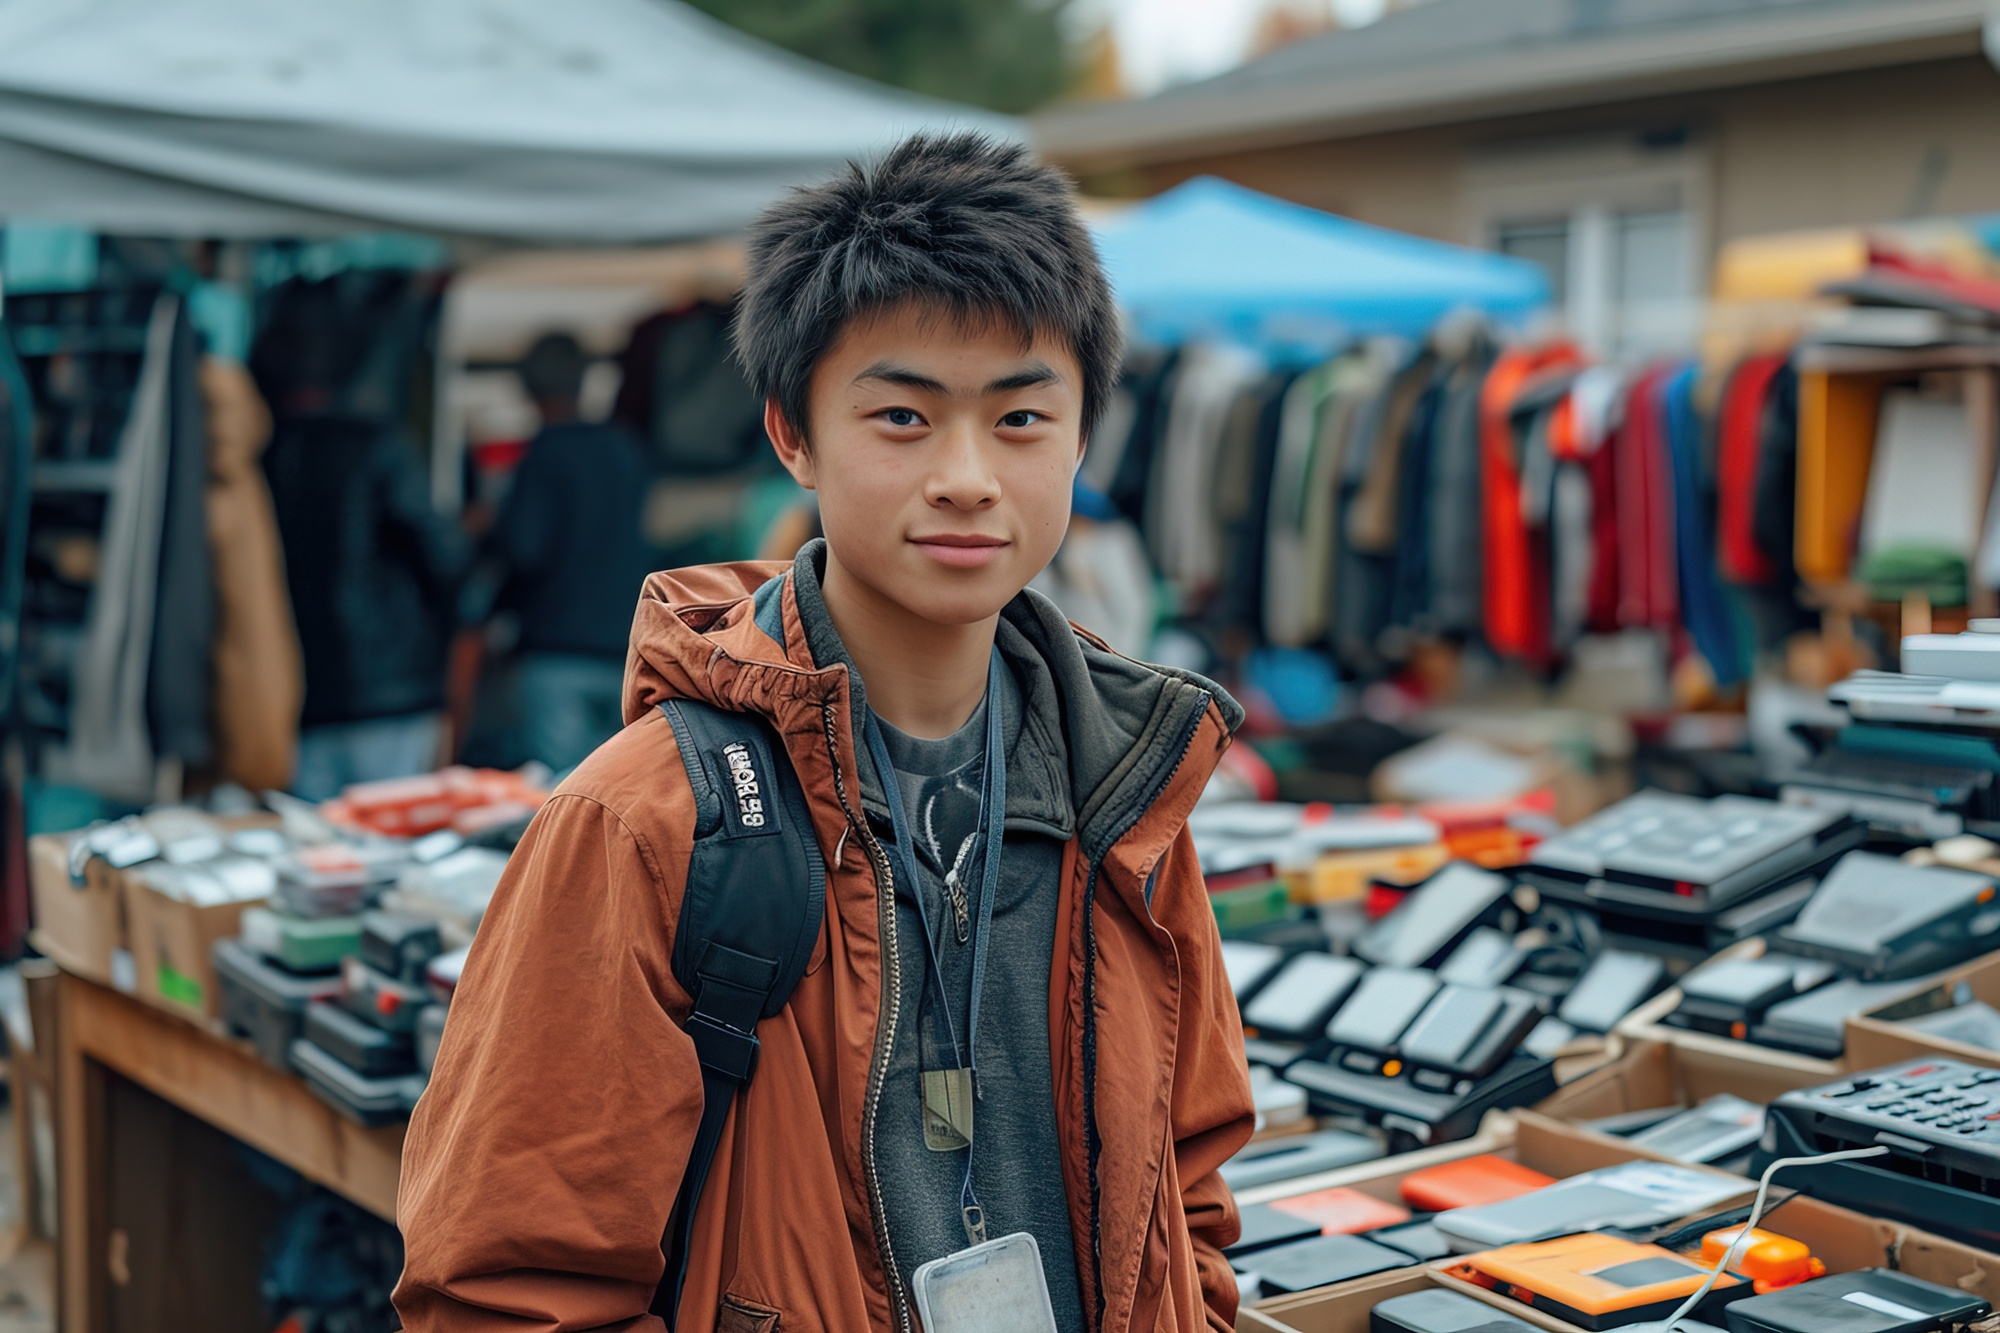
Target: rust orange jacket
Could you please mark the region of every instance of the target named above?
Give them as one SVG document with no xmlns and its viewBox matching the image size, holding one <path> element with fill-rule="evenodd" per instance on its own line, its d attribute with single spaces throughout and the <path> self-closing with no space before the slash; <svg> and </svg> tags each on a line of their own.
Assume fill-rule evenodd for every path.
<svg viewBox="0 0 2000 1333">
<path fill-rule="evenodd" d="M 691 847 L 693 797 L 660 701 L 676 696 L 761 714 L 775 727 L 806 790 L 830 873 L 824 929 L 810 967 L 786 1011 L 762 1024 L 758 1074 L 735 1103 L 700 1206 L 678 1324 L 681 1333 L 912 1330 L 915 1310 L 885 1259 L 880 1200 L 897 1182 L 876 1177 L 873 1150 L 894 917 L 881 848 L 863 815 L 846 667 L 818 668 L 807 646 L 797 583 L 817 584 L 813 546 L 793 565 L 711 566 L 652 576 L 638 607 L 627 674 L 626 728 L 566 780 L 518 848 L 465 968 L 432 1080 L 408 1131 L 399 1204 L 407 1261 L 395 1304 L 410 1331 L 659 1329 L 647 1309 L 662 1272 L 661 1237 L 701 1110 L 702 1086 L 670 954 Z M 1010 752 L 1008 822 L 1016 825 L 1016 790 L 1043 792 L 1042 822 L 1066 833 L 1047 1009 L 1061 1158 L 1086 1312 L 1107 1333 L 1231 1328 L 1237 1303 L 1233 1275 L 1219 1250 L 1238 1235 L 1237 1211 L 1216 1170 L 1249 1138 L 1253 1117 L 1240 1024 L 1185 820 L 1241 714 L 1231 699 L 1201 678 L 1120 658 L 1066 624 L 1048 602 L 1025 592 L 1003 613 L 998 642 L 1023 681 L 1025 725 L 1054 731 L 1041 772 L 1017 784 L 1015 765 L 1035 762 L 1029 744 Z"/>
</svg>

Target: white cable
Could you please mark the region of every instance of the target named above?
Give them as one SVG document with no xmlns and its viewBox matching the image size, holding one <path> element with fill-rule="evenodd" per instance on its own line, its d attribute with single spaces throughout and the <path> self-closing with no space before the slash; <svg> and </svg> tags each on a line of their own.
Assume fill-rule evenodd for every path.
<svg viewBox="0 0 2000 1333">
<path fill-rule="evenodd" d="M 1723 1273 L 1736 1262 L 1763 1214 L 1770 1185 L 1776 1172 L 1787 1167 L 1816 1165 L 1852 1159 L 1885 1155 L 1890 1151 L 1886 1147 L 1876 1146 L 1811 1156 L 1782 1158 L 1773 1161 L 1762 1173 L 1749 1217 L 1742 1225 L 1737 1237 L 1699 1288 L 1659 1326 L 1659 1333 L 1675 1333 L 1677 1326 L 1708 1296 Z"/>
</svg>

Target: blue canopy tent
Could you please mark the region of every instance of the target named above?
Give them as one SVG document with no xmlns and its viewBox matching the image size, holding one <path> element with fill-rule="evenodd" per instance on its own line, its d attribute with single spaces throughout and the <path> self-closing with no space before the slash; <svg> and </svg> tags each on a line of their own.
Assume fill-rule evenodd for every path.
<svg viewBox="0 0 2000 1333">
<path fill-rule="evenodd" d="M 1112 283 L 1138 340 L 1168 345 L 1209 336 L 1267 349 L 1322 353 L 1358 337 L 1387 333 L 1422 338 L 1443 315 L 1460 308 L 1474 309 L 1505 325 L 1517 325 L 1550 302 L 1549 284 L 1540 268 L 1525 260 L 1464 248 L 1364 224 L 1213 179 L 1198 177 L 1099 225 L 1098 240 Z"/>
</svg>

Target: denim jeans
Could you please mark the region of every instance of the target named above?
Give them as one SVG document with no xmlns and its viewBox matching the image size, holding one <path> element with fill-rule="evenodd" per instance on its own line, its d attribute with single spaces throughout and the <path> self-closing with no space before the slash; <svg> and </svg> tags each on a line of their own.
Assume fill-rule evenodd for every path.
<svg viewBox="0 0 2000 1333">
<path fill-rule="evenodd" d="M 427 773 L 438 766 L 443 717 L 435 712 L 305 728 L 301 733 L 293 793 L 304 799 L 320 802 L 336 796 L 349 784 Z"/>
<path fill-rule="evenodd" d="M 607 659 L 571 654 L 525 653 L 517 661 L 522 743 L 527 754 L 560 775 L 574 767 L 622 727 L 623 663 Z"/>
</svg>

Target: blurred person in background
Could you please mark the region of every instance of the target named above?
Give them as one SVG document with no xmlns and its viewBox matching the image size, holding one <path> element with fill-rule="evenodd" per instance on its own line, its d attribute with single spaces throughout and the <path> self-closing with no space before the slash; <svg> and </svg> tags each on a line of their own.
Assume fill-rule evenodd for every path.
<svg viewBox="0 0 2000 1333">
<path fill-rule="evenodd" d="M 622 680 L 634 598 L 650 566 L 641 529 L 648 468 L 641 444 L 620 427 L 579 418 L 579 401 L 590 358 L 574 337 L 556 332 L 538 339 L 519 366 L 521 384 L 540 412 L 542 425 L 513 477 L 487 542 L 487 555 L 502 582 L 501 602 L 519 615 L 517 674 L 523 744 L 528 756 L 561 773 L 573 767 L 621 727 Z"/>
<path fill-rule="evenodd" d="M 469 561 L 470 543 L 432 504 L 428 479 L 417 453 L 386 412 L 359 408 L 364 396 L 349 392 L 376 349 L 370 322 L 333 283 L 300 287 L 279 302 L 252 354 L 252 370 L 274 416 L 273 432 L 265 461 L 306 674 L 294 792 L 311 801 L 331 798 L 348 784 L 426 772 L 439 764 L 443 740 L 444 663 L 459 587 Z"/>
</svg>

